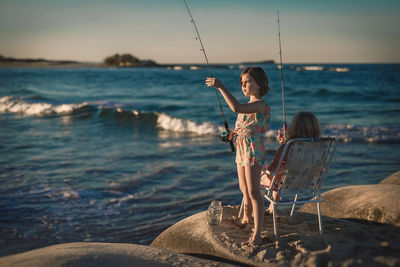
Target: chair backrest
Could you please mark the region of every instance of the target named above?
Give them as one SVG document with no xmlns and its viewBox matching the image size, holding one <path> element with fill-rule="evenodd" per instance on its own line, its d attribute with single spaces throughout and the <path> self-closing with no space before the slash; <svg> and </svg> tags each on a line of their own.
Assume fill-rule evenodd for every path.
<svg viewBox="0 0 400 267">
<path fill-rule="evenodd" d="M 298 194 L 300 198 L 308 198 L 318 196 L 325 177 L 330 164 L 338 142 L 336 138 L 320 138 L 316 139 L 310 138 L 297 138 L 289 141 L 285 146 L 278 168 L 280 167 L 281 161 L 285 161 L 284 166 L 280 172 L 281 177 L 278 189 L 278 194 L 284 198 L 286 194 L 290 199 L 293 194 Z"/>
</svg>

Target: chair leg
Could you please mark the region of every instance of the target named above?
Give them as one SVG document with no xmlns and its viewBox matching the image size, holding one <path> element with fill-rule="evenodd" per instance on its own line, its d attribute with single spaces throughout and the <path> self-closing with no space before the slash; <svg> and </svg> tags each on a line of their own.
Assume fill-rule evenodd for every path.
<svg viewBox="0 0 400 267">
<path fill-rule="evenodd" d="M 294 205 L 293 203 L 290 215 L 291 217 L 293 215 L 295 207 L 295 203 Z M 298 194 L 296 194 L 295 197 L 294 202 L 296 202 L 298 197 Z"/>
<path fill-rule="evenodd" d="M 318 218 L 319 226 L 320 234 L 322 237 L 323 233 L 322 222 L 321 216 L 320 203 L 320 202 L 317 202 Z"/>
<path fill-rule="evenodd" d="M 276 238 L 280 237 L 278 235 L 277 220 L 277 216 L 276 218 L 277 211 L 276 204 L 273 204 L 273 216 L 274 232 L 275 238 Z"/>
<path fill-rule="evenodd" d="M 242 219 L 244 214 L 244 200 L 242 197 L 242 201 L 238 216 L 239 219 Z"/>
</svg>

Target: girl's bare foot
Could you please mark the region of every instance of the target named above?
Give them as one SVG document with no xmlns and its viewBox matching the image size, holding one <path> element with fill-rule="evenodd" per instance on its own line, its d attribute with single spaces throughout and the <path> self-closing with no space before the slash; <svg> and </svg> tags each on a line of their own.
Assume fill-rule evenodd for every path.
<svg viewBox="0 0 400 267">
<path fill-rule="evenodd" d="M 250 222 L 252 215 L 253 211 L 252 210 L 252 206 L 248 204 L 245 204 L 244 207 L 244 212 L 243 217 L 241 221 L 242 224 L 246 224 L 250 223 Z"/>
<path fill-rule="evenodd" d="M 242 220 L 243 221 L 238 220 L 237 221 L 233 221 L 233 224 L 239 227 L 239 228 L 243 228 L 242 229 L 246 227 L 246 225 L 250 222 L 246 221 Z"/>
<path fill-rule="evenodd" d="M 266 211 L 266 215 L 273 215 L 273 207 L 271 204 Z"/>
<path fill-rule="evenodd" d="M 261 236 L 252 236 L 249 240 L 248 242 L 249 246 L 253 247 L 257 247 L 262 244 L 262 240 Z"/>
<path fill-rule="evenodd" d="M 246 224 L 250 223 L 250 218 L 249 218 L 246 216 L 245 215 L 241 221 L 242 224 Z"/>
<path fill-rule="evenodd" d="M 246 226 L 246 225 L 250 224 L 250 219 L 246 216 L 243 217 L 241 221 L 240 218 L 235 216 L 232 216 L 232 220 L 231 221 L 234 225 L 239 227 L 240 228 L 245 228 Z"/>
</svg>

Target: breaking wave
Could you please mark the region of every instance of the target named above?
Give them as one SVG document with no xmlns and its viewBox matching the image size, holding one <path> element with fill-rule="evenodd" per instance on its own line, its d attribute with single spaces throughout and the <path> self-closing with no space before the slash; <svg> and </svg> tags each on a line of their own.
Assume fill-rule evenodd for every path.
<svg viewBox="0 0 400 267">
<path fill-rule="evenodd" d="M 224 128 L 220 126 L 217 126 L 209 122 L 204 122 L 199 124 L 190 120 L 172 117 L 166 114 L 162 113 L 158 115 L 157 123 L 159 127 L 165 130 L 169 130 L 171 131 L 184 133 L 185 132 L 190 132 L 202 135 L 215 135 L 220 133 L 224 131 Z"/>
<path fill-rule="evenodd" d="M 78 104 L 52 104 L 44 102 L 40 102 L 28 101 L 21 98 L 7 96 L 0 98 L 0 113 L 12 113 L 21 114 L 24 116 L 63 116 L 84 114 L 90 116 L 98 117 L 102 119 L 109 119 L 116 120 L 120 123 L 145 124 L 158 129 L 180 133 L 187 133 L 199 135 L 218 135 L 225 130 L 222 126 L 211 122 L 196 122 L 192 120 L 172 116 L 162 112 L 145 112 L 127 108 L 120 104 L 113 104 L 102 102 L 85 102 Z M 359 126 L 351 124 L 334 124 L 322 126 L 322 132 L 324 136 L 336 136 L 341 142 L 352 143 L 350 142 L 373 143 L 400 143 L 400 127 L 374 126 Z M 265 135 L 267 139 L 275 139 L 277 133 L 277 129 L 270 129 Z"/>
<path fill-rule="evenodd" d="M 5 96 L 0 99 L 0 114 L 11 113 L 20 114 L 24 116 L 62 116 L 78 114 L 90 111 L 92 116 L 97 116 L 104 119 L 109 118 L 115 119 L 119 122 L 132 123 L 136 121 L 152 124 L 156 127 L 165 130 L 181 133 L 194 133 L 200 135 L 216 135 L 224 131 L 223 127 L 214 124 L 210 122 L 197 123 L 191 120 L 171 116 L 164 113 L 154 112 L 144 112 L 136 110 L 127 109 L 119 104 L 112 104 L 105 102 L 85 102 L 78 104 L 54 104 L 43 102 L 30 101 L 20 98 Z"/>
<path fill-rule="evenodd" d="M 7 96 L 0 98 L 0 113 L 17 113 L 22 114 L 27 116 L 50 115 L 58 114 L 63 115 L 70 114 L 77 110 L 81 109 L 81 108 L 89 105 L 85 102 L 80 104 L 63 104 L 55 105 L 43 102 L 33 102 L 25 101 L 24 99 Z"/>
</svg>

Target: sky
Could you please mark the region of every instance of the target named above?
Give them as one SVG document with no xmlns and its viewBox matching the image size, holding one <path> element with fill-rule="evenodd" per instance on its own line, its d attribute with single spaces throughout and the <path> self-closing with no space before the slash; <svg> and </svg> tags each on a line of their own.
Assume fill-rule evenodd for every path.
<svg viewBox="0 0 400 267">
<path fill-rule="evenodd" d="M 237 63 L 246 61 L 279 60 L 279 50 L 277 13 L 279 9 L 282 47 L 283 63 L 400 63 L 400 0 L 338 0 L 332 1 L 310 0 L 295 1 L 271 0 L 186 0 L 192 12 L 203 42 L 210 63 Z M 159 63 L 204 63 L 204 58 L 183 0 L 0 0 L 0 54 L 7 57 L 73 60 L 92 62 L 101 62 L 105 57 L 118 53 L 129 53 L 141 59 L 151 59 Z"/>
</svg>

